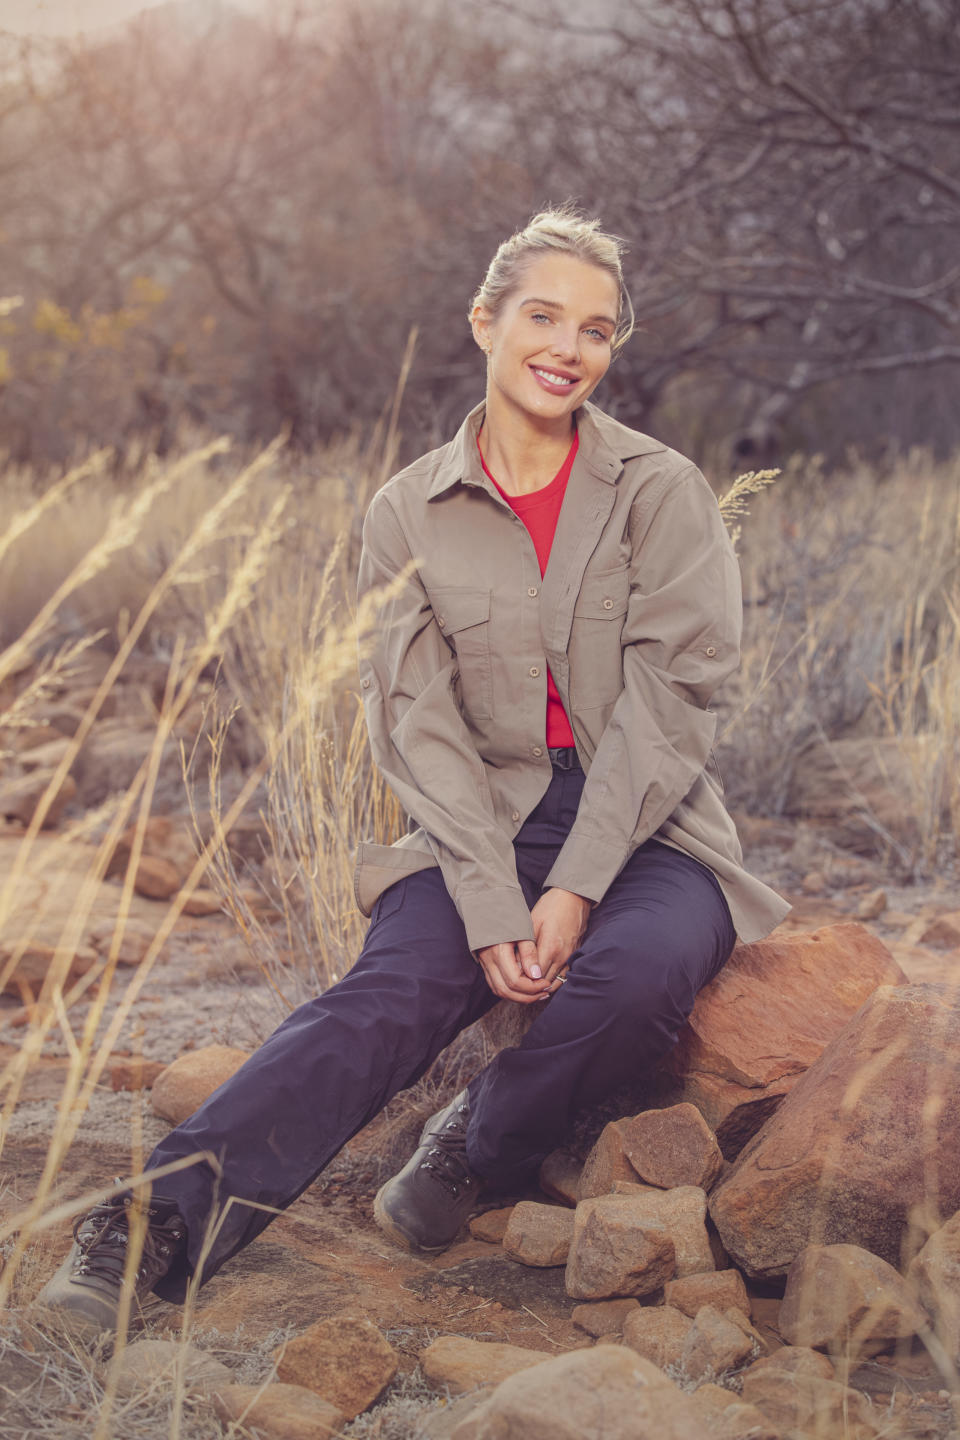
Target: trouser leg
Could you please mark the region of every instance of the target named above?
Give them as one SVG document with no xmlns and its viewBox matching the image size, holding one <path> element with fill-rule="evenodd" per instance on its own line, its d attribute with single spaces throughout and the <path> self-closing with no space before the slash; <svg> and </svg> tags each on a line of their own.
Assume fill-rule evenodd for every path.
<svg viewBox="0 0 960 1440">
<path fill-rule="evenodd" d="M 687 856 L 652 840 L 638 850 L 593 912 L 582 944 L 571 960 L 567 983 L 550 999 L 517 1048 L 505 1050 L 470 1084 L 471 1120 L 467 1138 L 468 1160 L 475 1172 L 504 1184 L 522 1181 L 568 1131 L 576 1108 L 597 1102 L 656 1063 L 669 1051 L 700 990 L 720 969 L 733 948 L 735 933 L 726 902 L 712 872 Z"/>
<path fill-rule="evenodd" d="M 485 1012 L 495 1000 L 467 946 L 462 923 L 435 868 L 398 881 L 379 901 L 360 956 L 348 975 L 322 995 L 297 1008 L 238 1072 L 153 1151 L 149 1169 L 209 1149 L 223 1166 L 220 1182 L 203 1162 L 158 1181 L 157 1190 L 175 1200 L 188 1226 L 188 1257 L 156 1289 L 166 1299 L 182 1300 L 188 1277 L 198 1263 L 207 1223 L 216 1204 L 222 1220 L 215 1242 L 202 1264 L 206 1280 L 233 1254 L 248 1243 L 275 1217 L 240 1200 L 282 1209 L 291 1203 L 357 1131 L 370 1121 L 395 1094 L 415 1082 L 457 1033 Z"/>
</svg>

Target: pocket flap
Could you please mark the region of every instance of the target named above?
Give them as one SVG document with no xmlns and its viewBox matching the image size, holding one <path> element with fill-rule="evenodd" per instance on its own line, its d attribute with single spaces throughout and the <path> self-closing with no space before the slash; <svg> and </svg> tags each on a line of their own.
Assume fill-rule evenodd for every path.
<svg viewBox="0 0 960 1440">
<path fill-rule="evenodd" d="M 431 598 L 437 622 L 444 634 L 451 634 L 489 621 L 491 597 L 489 589 L 474 587 L 445 587 L 434 588 Z"/>
<path fill-rule="evenodd" d="M 604 619 L 612 620 L 622 617 L 627 610 L 629 598 L 629 576 L 626 568 L 585 576 L 575 606 L 574 613 L 577 618 Z"/>
</svg>

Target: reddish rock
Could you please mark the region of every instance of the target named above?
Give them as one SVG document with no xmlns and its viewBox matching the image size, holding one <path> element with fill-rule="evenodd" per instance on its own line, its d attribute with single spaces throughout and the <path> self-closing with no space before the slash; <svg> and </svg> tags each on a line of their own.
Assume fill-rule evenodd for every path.
<svg viewBox="0 0 960 1440">
<path fill-rule="evenodd" d="M 624 1299 L 585 1303 L 574 1307 L 570 1317 L 573 1325 L 595 1338 L 620 1334 L 627 1316 L 641 1307 L 636 1299 L 626 1298 Z"/>
<path fill-rule="evenodd" d="M 153 927 L 128 916 L 119 941 L 117 956 L 117 963 L 124 966 L 135 966 L 141 963 L 154 938 L 155 932 Z M 116 922 L 108 921 L 95 925 L 91 930 L 88 938 L 95 951 L 106 959 L 115 943 Z"/>
<path fill-rule="evenodd" d="M 688 1185 L 708 1190 L 723 1169 L 723 1158 L 716 1138 L 697 1108 L 688 1102 L 661 1109 L 649 1110 L 621 1122 L 625 1156 L 640 1180 L 647 1184 L 665 1189 Z"/>
<path fill-rule="evenodd" d="M 707 1196 L 699 1187 L 684 1186 L 665 1191 L 649 1187 L 618 1182 L 614 1193 L 630 1194 L 634 1202 L 636 1216 L 648 1224 L 663 1227 L 670 1235 L 675 1247 L 677 1276 L 683 1277 L 716 1270 L 716 1263 L 711 1236 L 707 1228 Z"/>
<path fill-rule="evenodd" d="M 689 1327 L 681 1350 L 680 1363 L 686 1375 L 693 1380 L 709 1379 L 735 1369 L 754 1352 L 754 1341 L 741 1326 L 710 1304 L 702 1307 Z"/>
<path fill-rule="evenodd" d="M 312 1391 L 302 1386 L 279 1383 L 256 1385 L 230 1383 L 219 1388 L 212 1398 L 217 1416 L 229 1425 L 238 1425 L 240 1434 L 255 1432 L 266 1440 L 332 1440 L 347 1422 L 347 1416 Z"/>
<path fill-rule="evenodd" d="M 734 1306 L 749 1318 L 750 1304 L 743 1278 L 736 1269 L 727 1270 L 696 1274 L 667 1282 L 664 1295 L 665 1302 L 693 1318 L 704 1305 L 712 1305 L 722 1311 Z"/>
<path fill-rule="evenodd" d="M 44 800 L 48 789 L 52 785 L 54 770 L 36 770 L 19 778 L 4 780 L 0 787 L 0 817 L 21 822 L 24 826 L 28 826 Z M 41 829 L 51 829 L 56 827 L 66 806 L 77 796 L 77 784 L 73 777 L 67 773 L 52 793 L 53 797 L 47 808 L 41 825 Z"/>
<path fill-rule="evenodd" d="M 838 1382 L 770 1367 L 762 1369 L 754 1365 L 743 1375 L 742 1400 L 755 1406 L 783 1432 L 795 1432 L 825 1437 L 857 1435 L 850 1427 L 858 1424 L 866 1427 L 865 1434 L 874 1435 L 880 1427 L 877 1423 L 879 1418 L 865 1395 Z"/>
<path fill-rule="evenodd" d="M 622 1331 L 623 1343 L 662 1369 L 680 1363 L 685 1343 L 693 1320 L 668 1304 L 661 1306 L 639 1306 L 625 1317 Z"/>
<path fill-rule="evenodd" d="M 920 942 L 925 945 L 943 949 L 953 949 L 960 948 L 960 911 L 942 913 L 928 925 L 919 936 Z"/>
<path fill-rule="evenodd" d="M 501 1244 L 514 1207 L 510 1206 L 504 1208 L 487 1211 L 471 1218 L 469 1222 L 469 1230 L 472 1237 L 488 1243 Z"/>
<path fill-rule="evenodd" d="M 869 920 L 876 919 L 888 909 L 888 899 L 886 893 L 883 889 L 874 889 L 861 897 L 857 907 L 857 917 L 862 920 Z"/>
<path fill-rule="evenodd" d="M 278 1380 L 312 1390 L 350 1419 L 373 1405 L 396 1373 L 398 1361 L 396 1354 L 373 1323 L 363 1317 L 341 1315 L 314 1323 L 300 1335 L 287 1342 L 275 1352 Z"/>
<path fill-rule="evenodd" d="M 779 1330 L 789 1345 L 831 1350 L 853 1359 L 874 1354 L 915 1333 L 920 1319 L 904 1280 L 887 1262 L 854 1244 L 810 1245 L 791 1264 L 779 1316 Z"/>
<path fill-rule="evenodd" d="M 151 1097 L 152 1108 L 159 1115 L 175 1124 L 180 1123 L 194 1113 L 213 1092 L 236 1072 L 249 1056 L 249 1052 L 219 1045 L 212 1045 L 182 1055 L 159 1074 L 154 1081 Z"/>
<path fill-rule="evenodd" d="M 753 1374 L 765 1369 L 771 1369 L 828 1380 L 836 1379 L 835 1366 L 826 1354 L 808 1347 L 785 1345 L 778 1349 L 768 1356 L 763 1356 L 756 1360 L 744 1374 Z"/>
<path fill-rule="evenodd" d="M 588 1154 L 580 1175 L 578 1194 L 580 1200 L 592 1198 L 612 1192 L 617 1181 L 639 1183 L 639 1177 L 626 1155 L 628 1120 L 621 1119 L 605 1125 L 598 1139 Z"/>
<path fill-rule="evenodd" d="M 496 1385 L 520 1371 L 527 1370 L 553 1356 L 549 1353 L 503 1343 L 484 1342 L 461 1336 L 443 1336 L 431 1343 L 420 1355 L 420 1362 L 425 1378 L 434 1386 L 445 1386 L 454 1394 L 461 1394 L 484 1385 Z"/>
<path fill-rule="evenodd" d="M 525 1265 L 544 1268 L 565 1265 L 573 1235 L 575 1212 L 565 1207 L 544 1205 L 536 1202 L 520 1201 L 513 1209 L 503 1237 L 503 1249 L 507 1255 Z"/>
<path fill-rule="evenodd" d="M 674 1243 L 662 1222 L 637 1207 L 640 1196 L 603 1196 L 581 1201 L 575 1213 L 575 1225 L 565 1277 L 567 1294 L 575 1299 L 594 1300 L 617 1297 L 637 1297 L 653 1293 L 676 1273 L 676 1253 Z"/>
<path fill-rule="evenodd" d="M 122 875 L 126 871 L 133 848 L 139 834 L 141 855 L 165 860 L 174 867 L 178 875 L 178 888 L 186 878 L 195 863 L 197 852 L 191 829 L 185 823 L 166 816 L 152 816 L 141 826 L 134 824 L 124 830 L 107 865 L 106 876 Z"/>
<path fill-rule="evenodd" d="M 223 908 L 223 903 L 219 894 L 211 889 L 196 888 L 183 905 L 183 913 L 193 917 L 201 917 L 220 913 Z"/>
<path fill-rule="evenodd" d="M 148 1061 L 139 1057 L 128 1060 L 120 1061 L 110 1066 L 110 1076 L 111 1088 L 114 1092 L 147 1090 L 152 1088 L 156 1080 L 167 1067 L 163 1062 Z"/>
<path fill-rule="evenodd" d="M 177 1341 L 154 1338 L 142 1338 L 134 1341 L 126 1347 L 116 1369 L 112 1370 L 118 1396 L 127 1398 L 145 1394 L 150 1390 L 173 1385 L 176 1376 L 181 1376 L 185 1390 L 205 1392 L 232 1381 L 232 1373 L 223 1363 L 196 1347 Z M 100 1372 L 105 1380 L 108 1366 L 104 1364 Z"/>
<path fill-rule="evenodd" d="M 144 854 L 137 867 L 134 888 L 138 894 L 150 899 L 167 900 L 179 890 L 181 882 L 180 875 L 176 867 L 170 861 Z"/>
<path fill-rule="evenodd" d="M 907 1281 L 933 1327 L 935 1335 L 947 1358 L 954 1366 L 960 1368 L 960 1210 L 928 1239 L 912 1262 L 907 1272 Z"/>
<path fill-rule="evenodd" d="M 712 1383 L 700 1384 L 691 1396 L 691 1401 L 699 1416 L 709 1427 L 714 1440 L 782 1440 L 781 1432 L 755 1406 L 742 1402 L 737 1395 L 730 1390 Z"/>
<path fill-rule="evenodd" d="M 679 1079 L 680 1099 L 696 1103 L 729 1159 L 749 1135 L 751 1123 L 764 1124 L 794 1081 L 816 1060 L 861 1004 L 880 985 L 905 983 L 906 978 L 882 942 L 858 923 L 832 925 L 808 934 L 780 935 L 738 948 L 716 979 L 701 991 L 667 1066 Z"/>
<path fill-rule="evenodd" d="M 538 1182 L 544 1193 L 563 1204 L 575 1206 L 579 1198 L 579 1186 L 583 1163 L 581 1159 L 568 1150 L 561 1148 L 550 1153 L 540 1166 Z"/>
<path fill-rule="evenodd" d="M 960 1081 L 960 999 L 952 985 L 918 985 L 899 988 L 883 987 L 870 998 L 796 1085 L 779 1110 L 712 1192 L 709 1210 L 733 1263 L 748 1274 L 763 1277 L 784 1275 L 802 1250 L 812 1243 L 858 1245 L 898 1265 L 919 1213 L 935 1226 L 934 1198 L 945 1216 L 960 1208 L 960 1128 L 945 1097 L 956 1095 Z"/>
<path fill-rule="evenodd" d="M 3 986 L 5 993 L 19 994 L 25 1005 L 35 1000 L 40 993 L 48 973 L 56 966 L 60 983 L 65 986 L 86 973 L 97 962 L 97 955 L 88 947 L 79 947 L 70 955 L 57 951 L 54 947 L 36 942 L 11 939 L 0 943 L 0 973 L 6 974 L 16 955 L 16 961 Z"/>
</svg>

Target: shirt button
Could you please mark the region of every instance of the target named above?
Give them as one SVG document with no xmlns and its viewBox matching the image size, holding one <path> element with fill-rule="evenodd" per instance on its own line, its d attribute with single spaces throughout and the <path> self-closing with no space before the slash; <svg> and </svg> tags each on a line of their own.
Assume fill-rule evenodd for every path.
<svg viewBox="0 0 960 1440">
<path fill-rule="evenodd" d="M 542 747 L 534 746 L 531 751 L 532 755 L 538 758 L 544 754 Z"/>
<path fill-rule="evenodd" d="M 437 621 L 439 628 L 444 629 L 446 624 L 445 617 L 439 616 Z"/>
<path fill-rule="evenodd" d="M 540 668 L 536 666 L 532 666 L 529 671 L 529 675 L 533 678 L 539 677 L 540 673 Z"/>
<path fill-rule="evenodd" d="M 705 652 L 708 657 L 713 657 L 717 654 L 716 647 L 711 645 L 707 647 Z"/>
<path fill-rule="evenodd" d="M 520 812 L 515 810 L 511 814 L 511 820 L 515 823 L 520 822 Z"/>
<path fill-rule="evenodd" d="M 615 602 L 608 598 L 603 600 L 603 608 L 608 610 L 613 608 L 613 603 Z"/>
<path fill-rule="evenodd" d="M 535 598 L 538 594 L 538 590 L 536 587 L 532 586 L 528 588 L 527 594 L 531 598 Z"/>
<path fill-rule="evenodd" d="M 369 688 L 371 683 L 370 677 L 364 677 L 361 682 L 362 688 Z"/>
</svg>

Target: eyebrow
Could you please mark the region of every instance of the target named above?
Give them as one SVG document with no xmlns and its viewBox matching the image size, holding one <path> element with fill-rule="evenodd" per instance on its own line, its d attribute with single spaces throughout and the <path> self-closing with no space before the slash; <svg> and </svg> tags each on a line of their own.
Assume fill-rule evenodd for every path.
<svg viewBox="0 0 960 1440">
<path fill-rule="evenodd" d="M 563 310 L 563 305 L 558 301 L 534 297 L 530 297 L 521 301 L 521 308 L 528 305 L 535 305 L 556 310 Z M 597 314 L 589 317 L 585 323 L 589 323 L 593 321 L 601 321 L 615 328 L 617 322 L 609 316 L 604 314 Z"/>
</svg>

